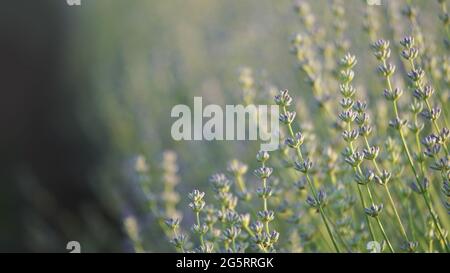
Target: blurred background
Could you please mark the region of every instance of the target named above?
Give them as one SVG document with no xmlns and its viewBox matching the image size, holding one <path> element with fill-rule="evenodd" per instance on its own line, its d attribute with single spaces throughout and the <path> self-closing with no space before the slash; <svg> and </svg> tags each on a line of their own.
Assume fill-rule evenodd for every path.
<svg viewBox="0 0 450 273">
<path fill-rule="evenodd" d="M 120 1 L 81 0 L 81 6 L 69 6 L 65 0 L 32 1 L 17 0 L 3 2 L 0 14 L 1 98 L 0 115 L 1 124 L 0 211 L 0 252 L 42 251 L 66 252 L 67 241 L 79 241 L 84 252 L 110 252 L 133 251 L 124 227 L 133 228 L 133 223 L 124 219 L 139 219 L 139 229 L 148 251 L 173 251 L 146 205 L 134 171 L 137 161 L 156 174 L 150 177 L 153 192 L 164 192 L 164 179 L 173 181 L 179 195 L 171 196 L 180 202 L 177 209 L 183 211 L 187 203 L 187 194 L 194 186 L 207 191 L 207 179 L 212 173 L 225 170 L 227 162 L 234 157 L 251 165 L 260 144 L 253 142 L 233 142 L 173 141 L 170 135 L 171 124 L 170 111 L 175 104 L 193 105 L 193 96 L 203 96 L 204 104 L 242 104 L 242 70 L 247 67 L 252 69 L 252 76 L 258 81 L 259 99 L 269 99 L 272 89 L 290 89 L 303 104 L 313 108 L 309 87 L 294 68 L 295 62 L 289 51 L 289 39 L 293 33 L 300 30 L 299 16 L 293 10 L 292 0 L 176 0 L 164 1 L 142 0 Z M 352 41 L 352 49 L 360 60 L 359 73 L 373 73 L 373 58 L 366 53 L 370 39 L 363 34 L 362 25 L 367 4 L 360 0 L 344 1 L 350 30 L 346 34 Z M 330 9 L 330 0 L 309 1 L 317 20 L 327 31 L 334 19 Z M 433 7 L 423 10 L 424 24 L 432 26 L 438 24 Z M 429 1 L 416 1 L 420 6 Z"/>
</svg>

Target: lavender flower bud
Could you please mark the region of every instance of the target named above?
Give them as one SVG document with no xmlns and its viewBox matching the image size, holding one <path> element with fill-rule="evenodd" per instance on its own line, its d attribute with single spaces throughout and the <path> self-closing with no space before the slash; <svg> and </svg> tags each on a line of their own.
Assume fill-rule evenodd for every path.
<svg viewBox="0 0 450 273">
<path fill-rule="evenodd" d="M 254 171 L 254 174 L 261 179 L 265 179 L 269 178 L 273 171 L 273 169 L 269 167 L 260 167 Z"/>
<path fill-rule="evenodd" d="M 291 124 L 295 118 L 296 114 L 296 112 L 286 111 L 286 113 L 284 113 L 280 114 L 279 121 L 283 123 L 284 124 Z"/>
<path fill-rule="evenodd" d="M 266 151 L 259 151 L 256 156 L 257 161 L 260 162 L 266 162 L 270 157 L 269 153 Z"/>
<path fill-rule="evenodd" d="M 364 149 L 364 158 L 368 160 L 373 160 L 378 156 L 380 148 L 377 146 L 373 146 L 368 149 Z"/>
<path fill-rule="evenodd" d="M 294 168 L 298 171 L 302 172 L 303 173 L 308 173 L 308 171 L 312 168 L 313 164 L 308 157 L 305 161 L 301 162 L 296 161 L 295 163 L 295 167 Z"/>
<path fill-rule="evenodd" d="M 383 208 L 383 204 L 378 205 L 372 204 L 369 208 L 365 208 L 365 213 L 370 216 L 372 217 L 376 217 L 382 212 Z"/>
<path fill-rule="evenodd" d="M 382 76 L 387 77 L 391 76 L 395 71 L 396 68 L 395 65 L 388 63 L 386 64 L 382 64 L 378 66 L 378 71 Z"/>
<path fill-rule="evenodd" d="M 289 91 L 287 90 L 282 90 L 281 89 L 280 94 L 276 95 L 274 99 L 276 104 L 283 107 L 288 106 L 290 106 L 292 102 L 292 98 L 289 94 Z"/>
</svg>

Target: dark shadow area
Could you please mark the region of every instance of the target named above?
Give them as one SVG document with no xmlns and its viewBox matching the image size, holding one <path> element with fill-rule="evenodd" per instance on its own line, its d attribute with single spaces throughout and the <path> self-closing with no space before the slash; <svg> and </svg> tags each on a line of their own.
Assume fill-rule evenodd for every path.
<svg viewBox="0 0 450 273">
<path fill-rule="evenodd" d="M 67 14 L 64 0 L 57 4 L 50 1 L 10 1 L 3 3 L 0 13 L 0 61 L 0 88 L 1 92 L 0 107 L 0 151 L 1 155 L 0 170 L 0 251 L 65 251 L 67 241 L 89 239 L 89 248 L 94 251 L 119 251 L 118 240 L 111 239 L 120 235 L 120 224 L 111 211 L 106 210 L 98 195 L 93 190 L 98 178 L 97 172 L 104 162 L 108 145 L 107 135 L 103 126 L 95 111 L 94 103 L 87 103 L 85 98 L 81 109 L 79 102 L 81 97 L 89 94 L 84 73 L 78 73 L 76 77 L 67 77 L 67 58 L 65 48 L 71 25 Z M 97 124 L 96 139 L 103 138 L 102 142 L 95 140 L 83 130 L 79 116 L 80 111 L 91 118 L 90 122 Z M 109 239 L 96 237 L 95 229 L 104 229 L 99 233 L 111 235 Z"/>
</svg>

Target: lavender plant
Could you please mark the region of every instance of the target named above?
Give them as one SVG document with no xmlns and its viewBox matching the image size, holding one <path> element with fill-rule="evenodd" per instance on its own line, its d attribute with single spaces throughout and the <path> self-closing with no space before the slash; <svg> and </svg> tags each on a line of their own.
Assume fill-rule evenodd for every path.
<svg viewBox="0 0 450 273">
<path fill-rule="evenodd" d="M 446 0 L 437 0 L 436 11 L 442 23 L 445 47 L 433 47 L 433 40 L 421 25 L 420 12 L 411 1 L 405 1 L 400 11 L 395 4 L 387 4 L 385 13 L 364 5 L 361 19 L 366 36 L 358 41 L 366 46 L 363 52 L 354 55 L 346 52 L 360 47 L 350 33 L 355 26 L 347 22 L 343 1 L 332 1 L 332 20 L 330 28 L 320 26 L 328 22 L 318 21 L 310 5 L 304 1 L 295 1 L 294 9 L 300 16 L 300 30 L 291 40 L 291 51 L 301 72 L 298 76 L 306 82 L 301 89 L 279 90 L 273 97 L 273 102 L 279 106 L 280 136 L 282 141 L 277 152 L 258 151 L 249 145 L 248 152 L 256 153 L 256 161 L 246 161 L 240 158 L 231 160 L 225 168 L 227 173 L 217 172 L 209 177 L 209 188 L 200 183 L 194 191 L 184 196 L 191 210 L 183 210 L 186 219 L 182 223 L 178 195 L 175 191 L 178 177 L 174 154 L 165 154 L 162 172 L 151 172 L 142 160 L 135 168 L 153 214 L 159 223 L 166 218 L 162 228 L 178 252 L 280 252 L 293 251 L 316 252 L 368 252 L 368 242 L 380 243 L 381 251 L 398 252 L 450 252 L 448 236 L 450 205 L 450 158 L 448 152 L 449 129 L 446 121 L 448 117 L 450 71 L 448 63 L 449 25 Z M 239 75 L 243 104 L 266 103 L 271 99 L 263 88 L 268 83 L 259 83 L 250 69 L 242 69 Z M 138 235 L 136 223 L 127 221 L 129 234 L 138 251 L 146 250 Z M 383 30 L 383 16 L 387 14 L 402 23 L 387 30 Z M 161 198 L 152 187 L 157 180 L 164 181 Z M 309 106 L 307 100 L 311 98 L 316 106 Z M 249 174 L 248 169 L 254 169 L 253 176 Z M 390 39 L 376 39 L 385 35 Z M 368 56 L 371 50 L 375 58 Z M 401 33 L 407 37 L 397 37 Z"/>
</svg>

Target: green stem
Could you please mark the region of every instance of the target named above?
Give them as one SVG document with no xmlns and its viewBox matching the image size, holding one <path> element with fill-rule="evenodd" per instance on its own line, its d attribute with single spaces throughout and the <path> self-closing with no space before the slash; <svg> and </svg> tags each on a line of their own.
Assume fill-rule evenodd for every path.
<svg viewBox="0 0 450 273">
<path fill-rule="evenodd" d="M 334 247 L 337 252 L 340 253 L 340 251 L 335 239 L 331 230 L 331 228 L 330 228 L 326 218 L 325 213 L 321 205 L 319 205 L 319 210 L 326 227 L 327 231 L 329 234 Z"/>
<path fill-rule="evenodd" d="M 197 224 L 199 228 L 200 230 L 201 228 L 200 223 L 200 219 L 199 212 L 196 212 L 196 218 Z M 200 233 L 199 238 L 200 238 L 200 242 L 202 247 L 205 248 L 204 239 L 203 240 L 203 235 L 204 234 Z"/>
<path fill-rule="evenodd" d="M 386 234 L 383 226 L 378 216 L 376 217 L 375 218 L 377 223 L 387 244 L 392 254 L 393 253 L 395 252 Z"/>
<path fill-rule="evenodd" d="M 377 241 L 375 235 L 374 234 L 373 228 L 370 222 L 370 219 L 368 215 L 364 213 L 371 237 L 373 241 Z M 364 199 L 362 191 L 359 184 L 355 185 L 357 186 L 358 191 L 361 202 L 363 209 L 364 210 L 367 206 Z"/>
<path fill-rule="evenodd" d="M 236 178 L 236 184 L 238 185 L 239 189 L 242 193 L 245 193 L 246 191 L 246 187 L 241 175 L 236 175 L 235 180 Z"/>
<path fill-rule="evenodd" d="M 243 226 L 244 229 L 251 237 L 255 237 L 255 235 L 253 231 L 247 226 Z"/>
<path fill-rule="evenodd" d="M 419 137 L 420 131 L 416 131 L 415 134 L 415 139 L 417 147 L 417 153 L 420 154 L 422 150 L 420 140 L 420 135 Z M 423 177 L 425 174 L 425 168 L 423 160 L 418 163 L 420 164 L 420 169 Z M 418 124 L 417 113 L 415 113 L 414 116 L 414 121 L 417 126 Z"/>
<path fill-rule="evenodd" d="M 233 238 L 232 241 L 232 248 L 234 253 L 236 253 L 236 247 L 235 238 Z"/>
</svg>

